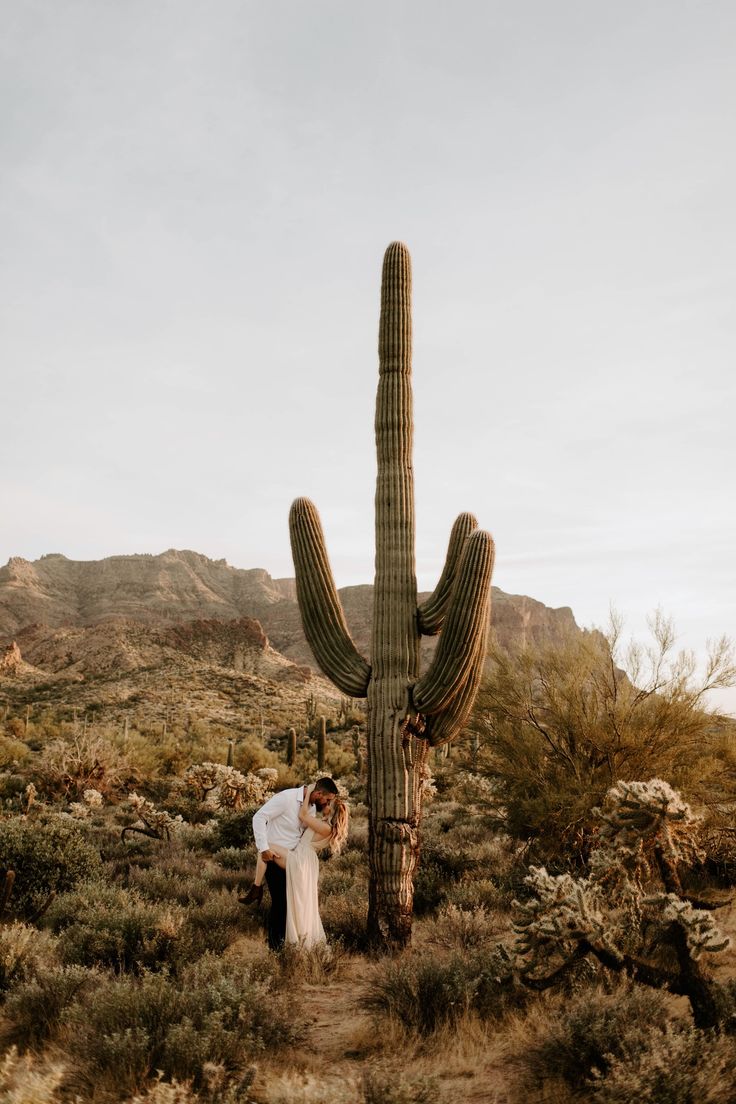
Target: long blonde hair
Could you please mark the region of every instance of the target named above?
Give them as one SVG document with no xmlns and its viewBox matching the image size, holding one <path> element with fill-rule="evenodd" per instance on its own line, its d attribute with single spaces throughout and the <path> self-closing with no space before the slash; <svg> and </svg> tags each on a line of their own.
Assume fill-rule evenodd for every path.
<svg viewBox="0 0 736 1104">
<path fill-rule="evenodd" d="M 332 831 L 329 840 L 330 852 L 334 855 L 339 854 L 347 839 L 349 827 L 349 810 L 345 801 L 337 795 L 333 801 L 330 822 Z"/>
</svg>

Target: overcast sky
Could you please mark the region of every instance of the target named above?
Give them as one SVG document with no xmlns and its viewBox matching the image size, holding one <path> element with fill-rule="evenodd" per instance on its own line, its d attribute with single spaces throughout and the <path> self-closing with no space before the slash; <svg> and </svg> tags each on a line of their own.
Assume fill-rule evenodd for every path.
<svg viewBox="0 0 736 1104">
<path fill-rule="evenodd" d="M 287 531 L 288 505 L 297 494 L 312 497 L 322 513 L 338 585 L 371 581 L 373 572 L 374 404 L 380 269 L 384 246 L 397 237 L 409 244 L 414 264 L 417 565 L 420 588 L 434 586 L 454 515 L 470 508 L 497 539 L 496 585 L 573 609 L 579 624 L 602 624 L 613 601 L 637 634 L 658 604 L 676 619 L 683 644 L 701 651 L 707 637 L 736 633 L 734 481 L 736 241 L 736 5 L 730 0 L 465 0 L 266 0 L 0 0 L 2 413 L 0 561 L 58 551 L 78 560 L 183 547 L 280 576 L 293 574 Z"/>
</svg>

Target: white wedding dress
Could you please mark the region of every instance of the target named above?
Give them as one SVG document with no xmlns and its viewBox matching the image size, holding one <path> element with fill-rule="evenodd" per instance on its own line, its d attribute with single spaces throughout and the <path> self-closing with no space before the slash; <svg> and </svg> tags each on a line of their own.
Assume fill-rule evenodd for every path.
<svg viewBox="0 0 736 1104">
<path fill-rule="evenodd" d="M 313 829 L 306 828 L 296 848 L 288 852 L 286 863 L 286 888 L 287 904 L 286 943 L 302 945 L 306 950 L 326 940 L 325 934 L 319 912 L 318 893 L 319 860 L 317 851 L 328 845 L 329 839 L 316 839 Z"/>
</svg>

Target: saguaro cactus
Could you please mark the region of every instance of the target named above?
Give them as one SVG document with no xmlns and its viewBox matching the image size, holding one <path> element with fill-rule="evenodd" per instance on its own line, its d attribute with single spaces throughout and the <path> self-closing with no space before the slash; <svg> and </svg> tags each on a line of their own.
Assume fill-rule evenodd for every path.
<svg viewBox="0 0 736 1104">
<path fill-rule="evenodd" d="M 418 860 L 422 781 L 428 746 L 449 742 L 465 725 L 477 691 L 485 655 L 494 547 L 491 535 L 478 529 L 474 516 L 462 513 L 453 526 L 444 568 L 433 595 L 418 608 L 414 552 L 415 525 L 412 456 L 413 432 L 411 377 L 411 262 L 406 246 L 393 242 L 384 256 L 379 333 L 379 377 L 375 422 L 378 467 L 375 502 L 376 557 L 371 664 L 360 655 L 351 639 L 330 569 L 318 513 L 310 500 L 298 498 L 291 507 L 290 528 L 299 602 L 305 634 L 320 667 L 345 696 L 368 698 L 368 778 L 370 883 L 368 924 L 375 943 L 403 947 L 410 939 L 413 896 L 413 875 Z M 419 676 L 419 634 L 433 635 L 443 631 L 429 670 Z"/>
<path fill-rule="evenodd" d="M 293 727 L 288 729 L 287 742 L 287 751 L 286 756 L 288 765 L 291 766 L 295 765 L 297 750 L 297 736 L 296 731 Z"/>
<path fill-rule="evenodd" d="M 326 746 L 326 716 L 320 716 L 319 721 L 319 727 L 317 735 L 317 762 L 319 770 L 323 770 L 325 766 Z"/>
</svg>

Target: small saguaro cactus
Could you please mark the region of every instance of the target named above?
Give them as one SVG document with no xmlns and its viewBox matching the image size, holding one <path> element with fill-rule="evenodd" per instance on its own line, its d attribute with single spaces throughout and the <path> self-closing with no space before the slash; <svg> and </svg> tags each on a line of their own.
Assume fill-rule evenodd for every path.
<svg viewBox="0 0 736 1104">
<path fill-rule="evenodd" d="M 418 607 L 414 552 L 415 521 L 412 458 L 413 430 L 411 378 L 411 262 L 406 246 L 393 242 L 384 256 L 379 333 L 379 377 L 375 422 L 378 467 L 375 500 L 376 564 L 370 664 L 357 650 L 351 638 L 331 573 L 318 512 L 309 499 L 299 498 L 291 505 L 290 528 L 299 602 L 305 634 L 319 666 L 345 696 L 369 699 L 367 731 L 370 881 L 368 926 L 375 945 L 404 946 L 410 940 L 413 900 L 413 877 L 419 856 L 418 829 L 421 811 L 422 781 L 428 746 L 448 743 L 466 724 L 476 694 L 485 658 L 494 547 L 490 534 L 479 530 L 472 514 L 460 514 L 452 529 L 445 565 L 434 593 Z M 443 631 L 428 671 L 419 675 L 420 634 L 435 635 Z"/>
<path fill-rule="evenodd" d="M 286 758 L 288 766 L 292 766 L 296 763 L 297 745 L 297 736 L 296 731 L 293 727 L 288 729 L 287 740 Z"/>
<path fill-rule="evenodd" d="M 326 718 L 324 715 L 319 717 L 319 727 L 317 735 L 317 762 L 319 770 L 323 770 L 325 766 L 326 744 Z"/>
</svg>

